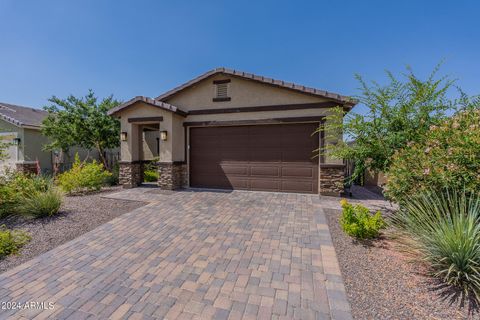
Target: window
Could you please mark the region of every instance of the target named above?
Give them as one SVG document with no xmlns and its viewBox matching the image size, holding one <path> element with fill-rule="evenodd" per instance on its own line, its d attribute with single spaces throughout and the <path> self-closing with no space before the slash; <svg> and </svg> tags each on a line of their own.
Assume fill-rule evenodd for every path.
<svg viewBox="0 0 480 320">
<path fill-rule="evenodd" d="M 229 87 L 230 79 L 225 79 L 227 80 L 217 80 L 213 82 L 214 84 L 215 89 L 213 101 L 215 102 L 224 101 L 230 101 L 231 99 L 229 96 Z"/>
</svg>

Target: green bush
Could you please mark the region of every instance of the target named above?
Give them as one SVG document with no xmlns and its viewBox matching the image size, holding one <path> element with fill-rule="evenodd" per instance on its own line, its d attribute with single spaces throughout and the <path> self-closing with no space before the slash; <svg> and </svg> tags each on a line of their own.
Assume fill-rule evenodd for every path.
<svg viewBox="0 0 480 320">
<path fill-rule="evenodd" d="M 159 177 L 158 171 L 156 170 L 145 170 L 144 173 L 144 181 L 147 182 L 157 182 Z"/>
<path fill-rule="evenodd" d="M 115 163 L 112 168 L 111 172 L 111 176 L 108 178 L 107 179 L 106 183 L 111 186 L 114 186 L 119 184 L 119 164 L 117 163 Z"/>
<path fill-rule="evenodd" d="M 86 191 L 93 191 L 101 189 L 101 187 L 105 185 L 107 180 L 113 175 L 105 169 L 101 163 L 97 163 L 95 160 L 89 163 L 80 161 L 78 154 L 75 155 L 75 160 L 71 169 L 57 176 L 57 182 L 63 191 L 69 194 Z"/>
<path fill-rule="evenodd" d="M 143 177 L 145 182 L 157 182 L 159 177 L 158 168 L 156 164 L 157 163 L 159 159 L 158 158 L 154 158 L 151 162 L 145 164 L 144 169 L 144 177 Z"/>
<path fill-rule="evenodd" d="M 19 230 L 9 230 L 4 226 L 0 226 L 0 257 L 2 257 L 11 254 L 17 253 L 20 248 L 27 243 L 30 239 L 29 235 L 23 231 Z"/>
<path fill-rule="evenodd" d="M 59 210 L 62 204 L 63 196 L 61 192 L 56 188 L 51 188 L 46 191 L 42 192 L 36 192 L 29 195 L 24 198 L 19 204 L 16 211 L 24 215 L 37 218 L 55 215 Z"/>
<path fill-rule="evenodd" d="M 461 289 L 466 296 L 472 296 L 478 301 L 480 296 L 480 193 L 469 193 L 465 191 L 457 191 L 448 189 L 442 192 L 434 191 L 425 191 L 419 194 L 407 197 L 402 201 L 399 212 L 390 220 L 394 233 L 405 251 L 411 254 L 420 261 L 427 264 L 431 271 L 432 275 L 457 288 Z"/>
<path fill-rule="evenodd" d="M 480 190 L 480 109 L 460 112 L 450 119 L 437 126 L 431 126 L 422 142 L 412 143 L 408 146 L 394 155 L 390 168 L 387 174 L 387 184 L 385 190 L 387 197 L 396 201 L 400 201 L 402 197 L 418 192 L 432 189 L 439 190 L 447 187 L 460 189 L 464 188 L 468 191 Z"/>
<path fill-rule="evenodd" d="M 46 176 L 27 175 L 19 172 L 12 171 L 6 173 L 4 176 L 0 177 L 0 217 L 10 214 L 15 213 L 19 204 L 23 201 L 24 198 L 39 192 L 45 192 L 54 186 L 51 178 Z"/>
<path fill-rule="evenodd" d="M 369 239 L 378 237 L 381 228 L 382 230 L 386 225 L 381 215 L 380 211 L 378 211 L 373 215 L 371 215 L 369 209 L 359 204 L 354 206 L 345 200 L 341 200 L 342 210 L 342 215 L 340 219 L 340 224 L 345 233 L 353 237 L 361 239 Z"/>
</svg>

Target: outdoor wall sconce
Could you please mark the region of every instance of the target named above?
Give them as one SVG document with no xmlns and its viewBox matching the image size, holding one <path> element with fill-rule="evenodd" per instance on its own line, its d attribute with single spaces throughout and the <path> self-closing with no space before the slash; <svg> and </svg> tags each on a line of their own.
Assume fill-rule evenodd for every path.
<svg viewBox="0 0 480 320">
<path fill-rule="evenodd" d="M 160 134 L 160 138 L 162 141 L 166 141 L 167 139 L 167 131 L 161 131 Z"/>
<path fill-rule="evenodd" d="M 127 132 L 121 132 L 120 139 L 121 137 L 121 141 L 127 141 Z"/>
<path fill-rule="evenodd" d="M 21 139 L 19 138 L 14 138 L 13 141 L 13 145 L 18 146 L 20 145 Z"/>
</svg>

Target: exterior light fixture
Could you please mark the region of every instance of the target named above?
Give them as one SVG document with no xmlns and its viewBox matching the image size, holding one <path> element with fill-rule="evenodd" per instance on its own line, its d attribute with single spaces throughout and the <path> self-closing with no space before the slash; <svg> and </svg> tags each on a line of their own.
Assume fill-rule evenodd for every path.
<svg viewBox="0 0 480 320">
<path fill-rule="evenodd" d="M 21 139 L 19 138 L 14 138 L 13 141 L 13 145 L 18 146 L 20 145 Z"/>
<path fill-rule="evenodd" d="M 167 139 L 167 131 L 161 131 L 160 134 L 160 138 L 162 141 L 166 141 Z"/>
<path fill-rule="evenodd" d="M 121 141 L 127 141 L 127 132 L 121 132 L 120 139 L 121 137 Z"/>
</svg>

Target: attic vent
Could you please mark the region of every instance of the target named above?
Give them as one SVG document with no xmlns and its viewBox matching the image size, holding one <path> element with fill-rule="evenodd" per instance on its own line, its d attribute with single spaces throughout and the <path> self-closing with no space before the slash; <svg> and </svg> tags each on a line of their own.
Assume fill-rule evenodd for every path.
<svg viewBox="0 0 480 320">
<path fill-rule="evenodd" d="M 221 84 L 217 84 L 216 87 L 216 98 L 224 98 L 228 97 L 228 85 L 227 83 L 223 83 Z"/>
<path fill-rule="evenodd" d="M 230 80 L 228 79 L 226 80 L 220 80 L 214 81 L 215 91 L 215 96 L 212 101 L 230 101 L 231 99 L 229 96 L 229 86 Z"/>
</svg>

